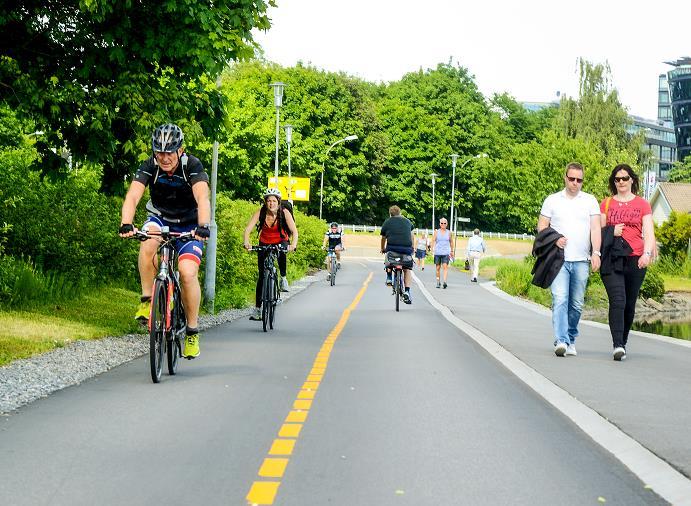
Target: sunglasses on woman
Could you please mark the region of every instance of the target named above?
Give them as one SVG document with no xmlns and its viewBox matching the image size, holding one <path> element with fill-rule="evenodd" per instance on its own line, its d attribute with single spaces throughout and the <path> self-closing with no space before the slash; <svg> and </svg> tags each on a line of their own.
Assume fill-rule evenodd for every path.
<svg viewBox="0 0 691 506">
<path fill-rule="evenodd" d="M 625 181 L 623 182 L 628 182 L 631 178 L 632 177 L 628 175 L 626 176 L 618 177 L 614 177 L 614 181 L 616 182 Z"/>
</svg>

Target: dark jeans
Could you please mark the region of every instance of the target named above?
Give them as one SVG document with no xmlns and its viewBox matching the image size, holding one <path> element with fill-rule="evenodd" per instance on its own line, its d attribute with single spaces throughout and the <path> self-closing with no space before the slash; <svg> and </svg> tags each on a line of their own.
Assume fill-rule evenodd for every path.
<svg viewBox="0 0 691 506">
<path fill-rule="evenodd" d="M 255 292 L 255 307 L 261 307 L 264 273 L 264 262 L 265 258 L 268 253 L 264 251 L 259 251 L 257 255 L 258 261 L 258 271 L 259 275 L 257 281 Z M 282 251 L 278 253 L 278 263 L 280 275 L 286 278 L 287 264 L 286 253 Z M 285 247 L 289 245 L 288 241 L 280 243 Z M 267 245 L 264 243 L 260 242 L 259 245 Z"/>
<path fill-rule="evenodd" d="M 639 269 L 637 263 L 640 256 L 628 256 L 625 261 L 623 272 L 615 272 L 600 276 L 606 289 L 609 301 L 609 325 L 614 347 L 625 347 L 627 343 L 629 332 L 634 319 L 636 301 L 647 269 Z"/>
</svg>

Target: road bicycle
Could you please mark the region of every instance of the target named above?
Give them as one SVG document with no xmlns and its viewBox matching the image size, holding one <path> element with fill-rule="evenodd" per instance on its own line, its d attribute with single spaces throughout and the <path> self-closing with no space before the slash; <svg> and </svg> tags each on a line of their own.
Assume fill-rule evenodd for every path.
<svg viewBox="0 0 691 506">
<path fill-rule="evenodd" d="M 338 265 L 336 253 L 335 249 L 331 248 L 327 248 L 327 262 L 329 274 L 329 281 L 331 286 L 334 286 L 335 284 L 336 275 L 338 270 Z"/>
<path fill-rule="evenodd" d="M 167 355 L 167 368 L 170 375 L 176 375 L 179 360 L 182 356 L 182 344 L 185 337 L 187 323 L 182 298 L 177 265 L 178 255 L 174 246 L 176 241 L 188 242 L 194 239 L 194 232 L 170 232 L 169 227 L 165 226 L 158 231 L 153 230 L 149 232 L 137 231 L 134 237 L 142 242 L 151 238 L 161 240 L 158 249 L 158 272 L 154 280 L 151 302 L 151 308 L 148 323 L 150 346 L 149 353 L 151 378 L 154 383 L 160 383 L 163 367 L 164 355 Z"/>
<path fill-rule="evenodd" d="M 392 293 L 395 297 L 395 309 L 398 313 L 400 309 L 400 302 L 403 298 L 405 293 L 404 284 L 404 269 L 411 269 L 413 261 L 412 256 L 395 252 L 389 251 L 386 257 L 386 265 L 392 269 Z"/>
<path fill-rule="evenodd" d="M 258 252 L 262 251 L 266 253 L 264 259 L 264 276 L 262 282 L 262 326 L 264 332 L 274 329 L 276 306 L 280 303 L 281 299 L 278 272 L 276 265 L 279 252 L 287 252 L 286 248 L 279 244 L 274 244 L 270 245 L 264 245 L 252 246 L 249 250 Z"/>
</svg>

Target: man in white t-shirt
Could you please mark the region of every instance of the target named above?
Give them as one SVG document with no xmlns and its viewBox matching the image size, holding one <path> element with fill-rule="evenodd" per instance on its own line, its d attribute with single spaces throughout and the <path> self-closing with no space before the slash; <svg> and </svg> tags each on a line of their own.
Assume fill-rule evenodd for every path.
<svg viewBox="0 0 691 506">
<path fill-rule="evenodd" d="M 595 272 L 600 268 L 600 250 L 601 240 L 600 211 L 598 203 L 594 196 L 581 191 L 584 175 L 584 170 L 581 164 L 573 162 L 567 166 L 564 178 L 565 190 L 549 195 L 542 205 L 538 222 L 538 233 L 549 226 L 563 236 L 556 243 L 557 247 L 564 249 L 564 263 L 550 287 L 552 295 L 552 318 L 554 333 L 554 351 L 557 356 L 576 355 L 575 340 L 578 335 L 578 324 L 580 319 L 589 272 L 589 264 Z"/>
</svg>

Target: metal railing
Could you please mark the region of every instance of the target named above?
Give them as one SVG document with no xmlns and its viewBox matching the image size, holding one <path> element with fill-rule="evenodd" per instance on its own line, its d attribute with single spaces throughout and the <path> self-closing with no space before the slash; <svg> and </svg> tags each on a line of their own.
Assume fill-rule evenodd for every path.
<svg viewBox="0 0 691 506">
<path fill-rule="evenodd" d="M 484 232 L 484 231 L 479 234 L 484 238 L 489 239 L 503 239 L 526 240 L 533 241 L 535 237 L 530 234 L 520 234 L 501 232 Z M 378 233 L 382 227 L 373 225 L 342 224 L 341 227 L 343 231 L 360 232 L 371 232 Z M 457 230 L 457 236 L 465 238 L 473 235 L 473 230 Z M 431 235 L 433 231 L 429 229 L 414 228 L 413 232 L 417 235 L 424 233 Z"/>
</svg>

